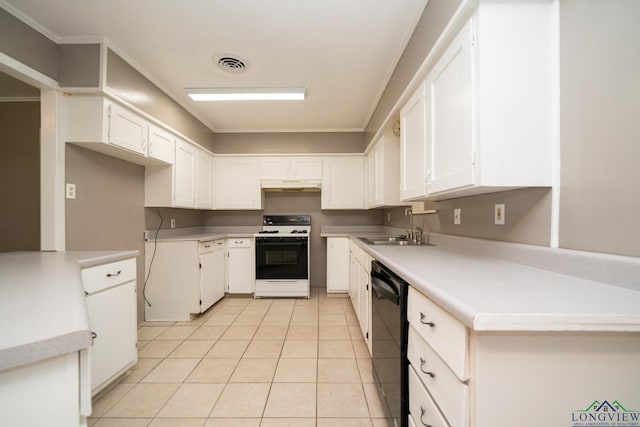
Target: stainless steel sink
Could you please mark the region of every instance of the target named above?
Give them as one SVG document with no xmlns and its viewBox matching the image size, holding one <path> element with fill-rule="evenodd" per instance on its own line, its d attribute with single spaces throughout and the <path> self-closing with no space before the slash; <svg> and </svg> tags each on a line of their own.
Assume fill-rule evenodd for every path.
<svg viewBox="0 0 640 427">
<path fill-rule="evenodd" d="M 360 237 L 359 239 L 364 243 L 368 245 L 394 246 L 435 246 L 428 243 L 421 243 L 412 241 L 405 238 L 393 237 Z"/>
</svg>

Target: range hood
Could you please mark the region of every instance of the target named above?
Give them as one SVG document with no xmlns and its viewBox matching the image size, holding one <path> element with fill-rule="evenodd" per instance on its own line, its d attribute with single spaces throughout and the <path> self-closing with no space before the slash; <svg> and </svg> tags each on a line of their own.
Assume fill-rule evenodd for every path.
<svg viewBox="0 0 640 427">
<path fill-rule="evenodd" d="M 302 180 L 268 179 L 261 180 L 261 188 L 266 191 L 320 191 L 321 185 L 321 180 Z"/>
</svg>

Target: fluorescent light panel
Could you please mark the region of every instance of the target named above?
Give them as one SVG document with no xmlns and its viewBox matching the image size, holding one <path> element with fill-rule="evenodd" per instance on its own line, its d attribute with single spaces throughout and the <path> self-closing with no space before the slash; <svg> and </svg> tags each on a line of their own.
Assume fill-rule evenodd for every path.
<svg viewBox="0 0 640 427">
<path fill-rule="evenodd" d="M 306 88 L 186 88 L 185 90 L 190 97 L 195 101 L 235 101 L 258 100 L 304 100 Z"/>
</svg>

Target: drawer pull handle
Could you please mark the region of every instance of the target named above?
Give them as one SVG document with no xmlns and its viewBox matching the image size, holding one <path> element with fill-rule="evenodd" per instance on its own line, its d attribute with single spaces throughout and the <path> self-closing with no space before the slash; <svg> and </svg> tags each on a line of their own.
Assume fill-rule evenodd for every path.
<svg viewBox="0 0 640 427">
<path fill-rule="evenodd" d="M 110 273 L 107 273 L 106 277 L 116 277 L 120 275 L 121 274 L 121 270 L 118 271 L 118 272 L 114 274 Z"/>
<path fill-rule="evenodd" d="M 432 425 L 430 424 L 425 423 L 423 420 L 423 418 L 426 413 L 426 411 L 423 406 L 420 406 L 421 414 L 420 418 L 420 422 L 421 422 L 423 426 L 428 427 L 432 427 Z"/>
<path fill-rule="evenodd" d="M 97 337 L 97 333 L 96 333 L 92 331 L 91 333 L 92 339 L 96 339 Z"/>
<path fill-rule="evenodd" d="M 421 372 L 425 374 L 430 376 L 431 378 L 435 378 L 435 374 L 433 372 L 427 371 L 424 368 L 424 364 L 425 366 L 426 362 L 421 356 L 420 359 L 420 368 Z"/>
<path fill-rule="evenodd" d="M 434 328 L 435 324 L 436 323 L 430 322 L 425 321 L 426 316 L 425 315 L 425 314 L 421 312 L 420 315 L 420 322 L 423 324 L 427 325 Z"/>
</svg>

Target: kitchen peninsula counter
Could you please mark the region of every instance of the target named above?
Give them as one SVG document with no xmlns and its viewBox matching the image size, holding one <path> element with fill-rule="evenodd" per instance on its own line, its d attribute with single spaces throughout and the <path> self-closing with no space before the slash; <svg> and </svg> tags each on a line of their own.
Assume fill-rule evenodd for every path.
<svg viewBox="0 0 640 427">
<path fill-rule="evenodd" d="M 80 269 L 135 257 L 139 254 L 138 251 L 83 251 L 79 252 L 17 252 L 0 254 L 0 372 L 90 347 L 92 343 L 91 330 L 88 317 L 85 297 L 80 278 Z"/>
</svg>

